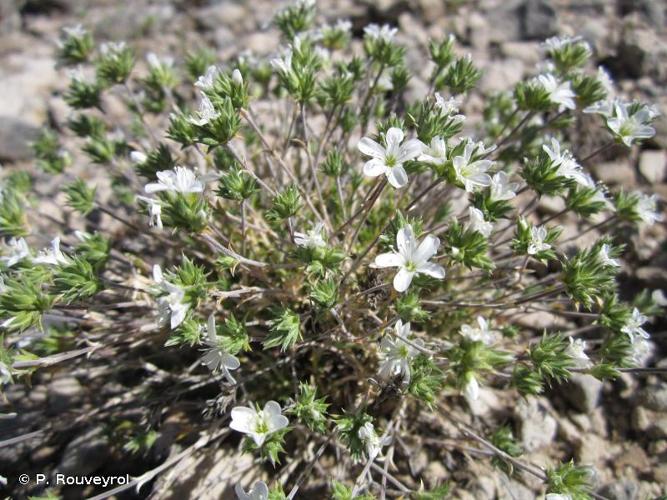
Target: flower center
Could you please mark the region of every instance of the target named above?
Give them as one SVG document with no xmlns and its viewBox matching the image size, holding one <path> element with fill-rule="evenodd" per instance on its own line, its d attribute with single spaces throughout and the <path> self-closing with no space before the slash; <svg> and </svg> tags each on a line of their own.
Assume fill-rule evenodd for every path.
<svg viewBox="0 0 667 500">
<path fill-rule="evenodd" d="M 407 359 L 409 355 L 409 351 L 407 346 L 403 345 L 401 345 L 398 349 L 398 356 L 403 359 Z"/>
<path fill-rule="evenodd" d="M 385 157 L 385 164 L 389 167 L 394 167 L 398 164 L 398 160 L 394 155 L 390 154 Z"/>
<path fill-rule="evenodd" d="M 269 428 L 268 424 L 263 417 L 258 417 L 255 423 L 255 433 L 260 434 L 266 434 L 269 432 Z"/>
<path fill-rule="evenodd" d="M 415 272 L 417 269 L 417 267 L 415 263 L 411 261 L 407 261 L 405 265 L 405 269 L 411 272 Z"/>
</svg>

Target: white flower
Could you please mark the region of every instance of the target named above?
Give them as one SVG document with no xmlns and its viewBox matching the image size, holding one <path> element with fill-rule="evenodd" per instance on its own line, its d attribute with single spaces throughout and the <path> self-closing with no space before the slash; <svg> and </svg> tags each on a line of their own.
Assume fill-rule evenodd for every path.
<svg viewBox="0 0 667 500">
<path fill-rule="evenodd" d="M 207 69 L 204 75 L 199 76 L 197 80 L 193 85 L 201 90 L 210 90 L 213 86 L 216 78 L 219 72 L 218 68 L 214 65 L 210 65 Z"/>
<path fill-rule="evenodd" d="M 611 116 L 613 112 L 613 104 L 609 101 L 603 100 L 594 103 L 588 107 L 584 108 L 583 112 L 587 114 L 599 114 L 605 117 Z"/>
<path fill-rule="evenodd" d="M 159 288 L 164 294 L 157 299 L 158 307 L 158 324 L 161 326 L 168 324 L 172 330 L 179 326 L 183 322 L 190 307 L 188 303 L 184 302 L 185 296 L 185 291 L 184 289 L 165 280 L 160 265 L 153 265 L 153 278 Z"/>
<path fill-rule="evenodd" d="M 652 291 L 651 297 L 653 302 L 657 305 L 661 307 L 666 307 L 667 305 L 667 298 L 661 289 L 656 289 Z"/>
<path fill-rule="evenodd" d="M 496 340 L 498 335 L 497 331 L 491 329 L 489 324 L 486 319 L 481 316 L 477 316 L 476 320 L 477 322 L 477 327 L 466 324 L 462 325 L 460 331 L 461 335 L 473 341 L 480 341 L 487 345 L 493 344 Z"/>
<path fill-rule="evenodd" d="M 125 50 L 127 46 L 123 40 L 118 42 L 106 42 L 101 45 L 100 50 L 101 53 L 106 56 L 107 55 L 114 56 Z"/>
<path fill-rule="evenodd" d="M 57 237 L 52 240 L 50 248 L 42 250 L 33 260 L 34 263 L 52 265 L 64 265 L 70 263 L 70 259 L 60 250 L 60 238 Z"/>
<path fill-rule="evenodd" d="M 549 95 L 549 98 L 552 103 L 559 105 L 559 111 L 563 111 L 565 109 L 576 109 L 576 105 L 574 99 L 576 96 L 571 87 L 571 83 L 568 81 L 559 83 L 552 74 L 546 74 L 537 76 L 539 82 Z"/>
<path fill-rule="evenodd" d="M 375 40 L 381 40 L 385 42 L 391 42 L 398 31 L 398 28 L 392 27 L 386 24 L 380 26 L 374 23 L 368 25 L 364 28 L 364 32 L 365 36 Z"/>
<path fill-rule="evenodd" d="M 618 260 L 610 257 L 609 253 L 612 247 L 608 244 L 603 244 L 600 248 L 598 254 L 603 264 L 609 266 L 616 267 L 620 267 Z"/>
<path fill-rule="evenodd" d="M 409 182 L 403 164 L 405 162 L 417 158 L 422 152 L 424 145 L 418 139 L 410 139 L 403 143 L 404 133 L 400 128 L 392 127 L 385 134 L 386 147 L 367 137 L 362 138 L 358 144 L 358 148 L 363 154 L 373 158 L 364 164 L 363 171 L 364 175 L 371 177 L 386 175 L 389 183 L 397 189 L 405 186 Z"/>
<path fill-rule="evenodd" d="M 0 387 L 1 387 L 8 384 L 12 382 L 11 370 L 10 369 L 5 363 L 1 362 L 0 363 Z"/>
<path fill-rule="evenodd" d="M 87 30 L 80 24 L 75 25 L 70 27 L 64 27 L 63 30 L 64 34 L 68 37 L 77 38 L 82 38 L 87 34 Z"/>
<path fill-rule="evenodd" d="M 519 187 L 519 183 L 513 183 L 509 182 L 509 176 L 503 171 L 499 171 L 492 177 L 490 187 L 490 199 L 493 201 L 504 201 L 512 199 L 516 196 L 516 192 Z"/>
<path fill-rule="evenodd" d="M 393 287 L 399 292 L 404 292 L 409 287 L 415 274 L 425 274 L 441 280 L 445 277 L 445 271 L 442 266 L 428 262 L 436 253 L 440 244 L 440 240 L 436 236 L 429 234 L 418 245 L 411 225 L 406 225 L 397 232 L 397 251 L 380 254 L 375 259 L 374 265 L 379 268 L 396 267 L 400 268 L 393 280 Z"/>
<path fill-rule="evenodd" d="M 639 337 L 645 339 L 650 338 L 649 334 L 641 326 L 648 321 L 648 318 L 642 314 L 637 308 L 634 308 L 630 317 L 622 328 L 621 331 L 629 336 L 632 343 Z"/>
<path fill-rule="evenodd" d="M 651 225 L 658 221 L 662 221 L 664 216 L 657 211 L 657 198 L 655 194 L 650 196 L 639 192 L 636 192 L 638 199 L 636 207 L 636 212 L 640 219 L 647 224 Z"/>
<path fill-rule="evenodd" d="M 654 346 L 651 342 L 642 337 L 637 337 L 631 345 L 631 351 L 630 356 L 633 363 L 637 366 L 644 366 L 652 355 Z"/>
<path fill-rule="evenodd" d="M 533 226 L 530 231 L 530 243 L 527 249 L 527 253 L 530 255 L 535 255 L 540 252 L 550 249 L 552 246 L 544 241 L 548 234 L 547 230 L 545 226 L 541 226 L 537 227 Z"/>
<path fill-rule="evenodd" d="M 551 148 L 546 143 L 542 147 L 549 157 L 553 165 L 558 167 L 557 174 L 562 177 L 573 180 L 581 185 L 588 187 L 593 187 L 594 183 L 589 175 L 583 172 L 582 168 L 567 150 L 561 151 L 561 147 L 559 141 L 555 138 L 551 138 Z"/>
<path fill-rule="evenodd" d="M 458 114 L 460 102 L 456 97 L 450 97 L 449 99 L 445 99 L 438 93 L 434 93 L 436 105 L 444 114 L 449 116 L 456 122 L 461 122 L 465 120 L 465 116 L 461 114 Z"/>
<path fill-rule="evenodd" d="M 268 500 L 269 494 L 269 489 L 266 483 L 262 481 L 258 481 L 253 484 L 250 490 L 246 493 L 243 489 L 240 483 L 235 484 L 235 492 L 237 496 L 238 500 Z"/>
<path fill-rule="evenodd" d="M 420 352 L 417 348 L 404 341 L 404 339 L 409 340 L 411 344 L 419 345 L 423 344 L 420 339 L 413 340 L 409 339 L 411 328 L 409 322 L 404 324 L 400 318 L 395 325 L 395 332 L 394 336 L 387 335 L 383 338 L 380 346 L 381 352 L 381 361 L 379 372 L 380 377 L 386 380 L 389 380 L 399 375 L 403 375 L 403 383 L 408 384 L 410 380 L 410 361 Z"/>
<path fill-rule="evenodd" d="M 169 57 L 164 57 L 166 58 L 160 59 L 154 52 L 149 52 L 146 57 L 147 62 L 150 67 L 155 69 L 170 68 L 172 67 L 174 62 L 173 58 Z"/>
<path fill-rule="evenodd" d="M 559 50 L 569 45 L 581 42 L 583 38 L 579 36 L 575 37 L 565 36 L 555 36 L 545 40 L 543 46 L 550 50 Z M 587 42 L 582 42 L 584 45 L 588 46 Z"/>
<path fill-rule="evenodd" d="M 137 196 L 137 199 L 147 204 L 148 205 L 149 225 L 151 227 L 156 227 L 159 229 L 163 229 L 163 224 L 161 219 L 162 207 L 161 203 L 158 200 L 142 196 Z"/>
<path fill-rule="evenodd" d="M 206 337 L 203 342 L 209 347 L 202 359 L 202 363 L 206 365 L 212 372 L 222 371 L 229 382 L 233 384 L 237 383 L 231 374 L 230 371 L 239 368 L 240 363 L 237 357 L 227 352 L 218 338 L 216 330 L 215 319 L 213 313 L 208 317 L 206 329 Z"/>
<path fill-rule="evenodd" d="M 549 493 L 545 496 L 545 500 L 572 500 L 572 499 L 571 495 L 567 494 Z"/>
<path fill-rule="evenodd" d="M 421 155 L 417 159 L 419 161 L 435 165 L 444 165 L 447 161 L 447 148 L 445 139 L 441 137 L 437 136 L 432 138 L 429 146 L 425 146 Z"/>
<path fill-rule="evenodd" d="M 237 406 L 232 409 L 230 428 L 239 432 L 247 434 L 251 437 L 257 446 L 262 446 L 269 435 L 286 427 L 289 422 L 287 417 L 283 416 L 280 405 L 274 401 L 268 401 L 262 410 L 257 410 L 251 407 Z"/>
<path fill-rule="evenodd" d="M 292 71 L 292 59 L 293 53 L 291 48 L 287 48 L 283 53 L 282 57 L 278 57 L 271 59 L 270 63 L 273 68 L 280 73 L 284 75 L 289 75 Z"/>
<path fill-rule="evenodd" d="M 466 192 L 472 192 L 481 187 L 488 187 L 491 183 L 491 177 L 486 173 L 493 163 L 489 160 L 483 159 L 472 161 L 473 153 L 484 154 L 487 150 L 480 151 L 479 144 L 477 144 L 468 139 L 463 151 L 463 155 L 455 156 L 452 161 L 457 181 L 463 184 Z"/>
<path fill-rule="evenodd" d="M 203 126 L 209 123 L 219 117 L 219 113 L 215 109 L 208 96 L 204 93 L 200 91 L 200 100 L 199 109 L 196 113 L 196 115 L 188 117 L 188 121 L 193 124 L 199 126 Z"/>
<path fill-rule="evenodd" d="M 0 262 L 4 262 L 8 268 L 13 266 L 24 259 L 30 257 L 30 250 L 24 238 L 11 238 L 6 246 L 8 254 L 0 257 Z"/>
<path fill-rule="evenodd" d="M 204 184 L 198 179 L 193 171 L 185 167 L 176 166 L 173 170 L 164 170 L 157 173 L 158 182 L 154 183 L 150 183 L 145 186 L 145 193 L 152 193 L 166 191 L 180 193 L 201 193 L 204 189 Z"/>
<path fill-rule="evenodd" d="M 244 81 L 243 82 L 243 77 L 241 71 L 237 68 L 235 68 L 232 72 L 232 81 L 239 87 L 243 85 Z"/>
<path fill-rule="evenodd" d="M 323 237 L 323 231 L 324 227 L 322 223 L 316 223 L 307 233 L 295 232 L 294 235 L 294 240 L 296 245 L 309 248 L 326 247 L 326 242 Z"/>
<path fill-rule="evenodd" d="M 479 383 L 474 375 L 468 375 L 466 385 L 464 386 L 463 393 L 468 401 L 476 401 L 479 397 Z"/>
<path fill-rule="evenodd" d="M 575 368 L 588 368 L 591 364 L 590 360 L 588 356 L 585 352 L 586 346 L 586 341 L 579 339 L 575 340 L 571 337 L 569 337 L 569 345 L 566 350 L 566 354 L 571 357 Z"/>
<path fill-rule="evenodd" d="M 363 443 L 366 449 L 366 455 L 369 460 L 374 460 L 380 454 L 382 447 L 390 444 L 391 440 L 388 436 L 381 438 L 377 435 L 374 427 L 371 422 L 368 422 L 358 429 L 358 437 Z"/>
<path fill-rule="evenodd" d="M 597 78 L 600 83 L 604 89 L 607 93 L 608 99 L 614 95 L 614 84 L 613 80 L 610 75 L 607 71 L 603 66 L 599 66 L 597 73 Z"/>
<path fill-rule="evenodd" d="M 656 111 L 647 106 L 642 106 L 638 111 L 631 115 L 629 113 L 629 109 L 634 104 L 616 101 L 613 106 L 613 113 L 608 117 L 606 122 L 609 129 L 629 148 L 636 139 L 646 139 L 655 136 L 655 129 L 648 124 L 656 117 Z"/>
<path fill-rule="evenodd" d="M 484 236 L 488 238 L 493 230 L 493 223 L 489 221 L 485 221 L 483 212 L 475 207 L 469 207 L 468 214 L 469 212 L 469 220 L 468 227 L 471 229 L 480 233 Z"/>
<path fill-rule="evenodd" d="M 136 164 L 141 164 L 147 161 L 148 158 L 146 154 L 142 152 L 138 151 L 132 151 L 130 154 L 130 158 L 133 163 Z"/>
</svg>

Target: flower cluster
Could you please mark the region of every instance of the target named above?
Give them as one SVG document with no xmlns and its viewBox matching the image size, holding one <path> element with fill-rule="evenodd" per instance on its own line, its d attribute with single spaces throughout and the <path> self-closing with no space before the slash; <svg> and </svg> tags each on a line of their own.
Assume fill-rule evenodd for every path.
<svg viewBox="0 0 667 500">
<path fill-rule="evenodd" d="M 41 251 L 44 222 L 31 193 L 31 178 L 22 172 L 3 173 L 0 192 L 0 230 L 6 238 L 0 250 L 0 387 L 29 378 L 35 369 L 61 362 L 138 367 L 122 379 L 128 397 L 136 397 L 133 447 L 150 447 L 153 440 L 136 437 L 147 429 L 157 432 L 178 401 L 195 449 L 223 446 L 270 464 L 267 480 L 235 486 L 238 499 L 316 498 L 325 484 L 334 499 L 386 497 L 389 484 L 407 498 L 442 498 L 449 485 L 424 489 L 421 475 L 404 470 L 407 447 L 439 429 L 453 442 L 495 443 L 486 450 L 504 471 L 522 452 L 507 429 L 477 431 L 452 414 L 476 409 L 483 392 L 499 389 L 532 398 L 582 372 L 606 381 L 652 361 L 651 321 L 665 304 L 659 292 L 631 297 L 619 291 L 638 227 L 645 231 L 662 218 L 655 194 L 609 190 L 589 171 L 590 161 L 609 147 L 632 147 L 654 135 L 654 108 L 618 97 L 606 72 L 590 67 L 591 47 L 577 38 L 548 39 L 542 72 L 485 101 L 484 120 L 476 129 L 465 129 L 466 98 L 482 74 L 470 56 L 456 56 L 454 36 L 430 41 L 428 94 L 406 93 L 411 77 L 397 27 L 371 24 L 358 33 L 345 21 L 318 26 L 315 1 L 301 0 L 277 12 L 274 20 L 285 46 L 263 60 L 247 53 L 223 62 L 203 50 L 182 57 L 137 57 L 129 43 L 98 45 L 82 26 L 65 31 L 59 47 L 60 65 L 76 68 L 66 98 L 73 111 L 65 135 L 47 131 L 34 144 L 36 162 L 45 175 L 62 177 L 64 218 L 50 245 Z M 556 464 L 541 475 L 549 498 L 589 498 L 590 476 L 580 465 Z M 586 117 L 579 112 L 600 114 L 605 124 L 597 133 L 608 145 L 589 152 L 579 141 L 573 123 Z M 108 176 L 113 196 L 105 197 L 78 174 L 91 162 L 99 167 L 95 175 Z M 126 100 L 127 123 L 104 113 L 102 102 L 111 90 Z M 322 457 L 337 463 L 342 481 L 318 480 Z M 535 310 L 546 314 L 548 326 L 526 324 L 518 319 Z M 560 198 L 562 211 L 545 214 L 543 196 Z M 576 223 L 575 236 L 566 239 L 561 223 Z M 576 236 L 586 232 L 595 236 L 587 246 Z M 356 35 L 361 36 L 358 53 L 349 48 Z M 61 342 L 62 327 L 72 336 Z M 42 340 L 26 340 L 36 331 Z M 91 233 L 74 232 L 85 225 Z"/>
</svg>

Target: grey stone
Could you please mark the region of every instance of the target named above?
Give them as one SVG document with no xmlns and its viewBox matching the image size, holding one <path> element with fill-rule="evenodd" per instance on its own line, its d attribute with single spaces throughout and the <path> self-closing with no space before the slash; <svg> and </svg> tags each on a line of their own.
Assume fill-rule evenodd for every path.
<svg viewBox="0 0 667 500">
<path fill-rule="evenodd" d="M 663 181 L 667 175 L 667 152 L 660 150 L 646 150 L 641 153 L 639 160 L 639 169 L 643 176 L 651 183 L 659 183 Z"/>
<path fill-rule="evenodd" d="M 0 35 L 4 35 L 20 29 L 21 23 L 20 9 L 23 3 L 23 0 L 0 0 Z"/>
<path fill-rule="evenodd" d="M 591 375 L 575 373 L 571 377 L 569 381 L 561 387 L 563 396 L 579 411 L 586 413 L 591 413 L 598 405 L 603 383 Z"/>
<path fill-rule="evenodd" d="M 49 407 L 52 412 L 59 412 L 77 403 L 81 399 L 82 393 L 82 387 L 78 380 L 74 377 L 63 377 L 57 379 L 50 383 L 48 389 Z"/>
<path fill-rule="evenodd" d="M 638 404 L 652 410 L 660 412 L 667 412 L 667 383 L 659 383 L 661 384 L 651 385 L 646 387 L 640 391 L 637 397 Z"/>
<path fill-rule="evenodd" d="M 611 500 L 634 500 L 637 498 L 638 488 L 637 484 L 628 480 L 624 480 L 622 481 L 608 484 L 602 487 L 598 492 L 601 495 Z"/>
<path fill-rule="evenodd" d="M 630 13 L 637 12 L 641 14 L 645 20 L 649 22 L 653 26 L 659 29 L 665 28 L 664 27 L 666 19 L 665 4 L 664 2 L 653 0 L 618 0 L 618 7 L 622 15 L 626 15 Z"/>
<path fill-rule="evenodd" d="M 28 159 L 32 157 L 32 150 L 29 144 L 36 139 L 40 130 L 36 127 L 16 118 L 7 116 L 0 116 L 0 161 L 16 161 Z"/>
<path fill-rule="evenodd" d="M 592 169 L 597 177 L 606 184 L 621 184 L 628 187 L 633 187 L 636 183 L 636 177 L 635 170 L 625 161 L 614 161 L 612 162 L 597 163 L 593 165 Z"/>
<path fill-rule="evenodd" d="M 484 68 L 484 72 L 479 85 L 480 90 L 486 93 L 492 93 L 504 90 L 510 88 L 522 79 L 524 71 L 524 63 L 517 59 L 508 59 L 501 61 L 493 61 Z"/>
<path fill-rule="evenodd" d="M 111 459 L 111 450 L 108 441 L 101 428 L 94 428 L 82 434 L 81 434 L 69 443 L 63 452 L 61 460 L 55 471 L 67 475 L 87 475 L 92 473 Z"/>
<path fill-rule="evenodd" d="M 522 35 L 523 39 L 537 39 L 542 40 L 553 35 L 557 34 L 557 26 L 558 24 L 557 13 L 550 0 L 529 0 L 525 2 L 523 9 L 523 24 Z"/>
<path fill-rule="evenodd" d="M 539 449 L 550 444 L 556 436 L 557 428 L 557 423 L 555 419 L 547 413 L 545 409 L 541 407 L 537 399 L 531 397 L 529 400 L 520 402 L 515 409 L 518 420 L 522 445 L 526 451 L 531 452 Z"/>
</svg>

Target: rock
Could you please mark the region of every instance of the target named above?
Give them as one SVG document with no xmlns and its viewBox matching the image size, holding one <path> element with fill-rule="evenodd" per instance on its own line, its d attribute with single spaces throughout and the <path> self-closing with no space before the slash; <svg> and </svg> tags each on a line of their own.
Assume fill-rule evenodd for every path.
<svg viewBox="0 0 667 500">
<path fill-rule="evenodd" d="M 519 421 L 519 427 L 522 445 L 527 452 L 533 451 L 550 444 L 556 436 L 557 426 L 556 420 L 547 413 L 540 405 L 537 399 L 531 397 L 529 400 L 520 402 L 515 409 L 516 415 Z"/>
<path fill-rule="evenodd" d="M 426 479 L 432 488 L 444 482 L 450 475 L 444 465 L 438 460 L 433 460 L 426 468 L 424 472 L 422 477 L 426 478 Z"/>
<path fill-rule="evenodd" d="M 667 412 L 667 383 L 663 382 L 658 384 L 648 386 L 641 390 L 637 397 L 638 404 L 655 411 L 662 412 Z"/>
<path fill-rule="evenodd" d="M 523 7 L 523 20 L 522 39 L 532 39 L 543 40 L 546 38 L 557 34 L 557 14 L 550 0 L 528 0 Z"/>
<path fill-rule="evenodd" d="M 82 386 L 75 377 L 67 376 L 55 380 L 49 384 L 48 388 L 49 400 L 49 409 L 54 413 L 62 411 L 80 401 L 82 394 Z"/>
<path fill-rule="evenodd" d="M 606 440 L 593 433 L 590 433 L 583 436 L 577 447 L 576 454 L 577 461 L 582 464 L 589 464 L 591 465 L 600 463 L 609 456 L 609 448 Z"/>
<path fill-rule="evenodd" d="M 618 8 L 621 15 L 626 15 L 633 12 L 637 12 L 643 15 L 644 19 L 656 28 L 660 29 L 664 28 L 666 12 L 665 11 L 665 5 L 663 2 L 652 0 L 618 0 Z"/>
<path fill-rule="evenodd" d="M 632 23 L 628 23 L 625 27 L 620 38 L 620 43 L 617 49 L 617 56 L 613 63 L 614 73 L 636 79 L 648 75 L 660 75 L 664 68 L 660 68 L 661 58 L 666 51 L 665 44 L 653 30 L 636 26 Z"/>
<path fill-rule="evenodd" d="M 489 25 L 485 17 L 473 10 L 468 20 L 468 38 L 472 47 L 478 50 L 486 50 L 489 45 Z"/>
<path fill-rule="evenodd" d="M 621 184 L 627 187 L 634 187 L 636 184 L 636 176 L 635 171 L 626 161 L 614 161 L 610 162 L 598 163 L 592 166 L 592 170 L 598 178 L 606 184 Z"/>
<path fill-rule="evenodd" d="M 589 42 L 594 51 L 598 60 L 615 55 L 615 45 L 609 19 L 603 16 L 588 18 L 580 31 L 582 37 Z"/>
<path fill-rule="evenodd" d="M 7 116 L 0 116 L 0 161 L 6 161 L 10 162 L 28 159 L 32 157 L 32 151 L 30 143 L 38 137 L 39 129 L 36 127 L 16 118 Z"/>
<path fill-rule="evenodd" d="M 599 489 L 598 493 L 610 500 L 635 500 L 638 492 L 638 486 L 633 482 L 625 479 L 624 481 L 608 484 Z"/>
<path fill-rule="evenodd" d="M 485 416 L 489 414 L 494 410 L 497 410 L 501 405 L 500 401 L 496 393 L 496 391 L 485 387 L 480 387 L 479 396 L 475 401 L 468 401 L 472 414 L 476 416 Z"/>
<path fill-rule="evenodd" d="M 200 9 L 195 13 L 194 17 L 197 24 L 200 29 L 206 31 L 214 31 L 222 27 L 230 28 L 237 32 L 242 31 L 249 31 L 250 26 L 247 24 L 254 21 L 255 17 L 250 15 L 244 5 L 236 2 L 225 1 Z"/>
<path fill-rule="evenodd" d="M 0 0 L 0 35 L 5 35 L 21 28 L 21 24 L 20 9 L 23 3 L 23 0 Z"/>
<path fill-rule="evenodd" d="M 483 75 L 480 81 L 479 86 L 480 90 L 488 95 L 496 92 L 505 90 L 512 87 L 522 79 L 524 71 L 524 63 L 517 59 L 508 59 L 501 61 L 494 61 L 485 66 Z"/>
<path fill-rule="evenodd" d="M 603 385 L 603 383 L 591 375 L 585 374 L 573 373 L 569 381 L 561 386 L 561 392 L 566 399 L 579 411 L 585 413 L 591 413 L 597 407 Z"/>
<path fill-rule="evenodd" d="M 508 58 L 518 59 L 528 66 L 532 66 L 536 64 L 540 61 L 542 56 L 539 42 L 521 41 L 517 42 L 509 41 L 502 44 L 501 49 L 502 54 Z"/>
<path fill-rule="evenodd" d="M 613 465 L 616 471 L 616 476 L 623 477 L 627 475 L 627 469 L 631 469 L 641 473 L 650 471 L 652 467 L 651 461 L 646 452 L 641 446 L 635 443 L 626 443 L 618 454 L 613 460 Z"/>
<path fill-rule="evenodd" d="M 667 152 L 660 150 L 644 150 L 639 157 L 639 170 L 648 181 L 652 183 L 659 183 L 664 181 L 667 174 Z"/>
<path fill-rule="evenodd" d="M 506 1 L 498 2 L 487 11 L 485 17 L 488 19 L 493 19 L 493 23 L 489 23 L 489 30 L 488 37 L 490 42 L 504 42 L 522 39 L 522 18 L 520 11 L 524 2 L 521 0 L 508 0 Z"/>
<path fill-rule="evenodd" d="M 667 464 L 663 463 L 663 464 L 657 466 L 652 472 L 653 477 L 655 481 L 663 485 L 667 484 Z"/>
<path fill-rule="evenodd" d="M 667 416 L 662 412 L 655 412 L 638 405 L 632 413 L 631 424 L 635 431 L 645 433 L 652 438 L 661 439 L 667 437 Z"/>
<path fill-rule="evenodd" d="M 63 452 L 61 460 L 56 469 L 56 472 L 68 475 L 78 475 L 83 476 L 91 474 L 111 459 L 111 448 L 102 428 L 93 428 L 77 437 L 68 444 Z"/>
<path fill-rule="evenodd" d="M 150 33 L 157 33 L 173 19 L 175 12 L 174 6 L 168 4 L 156 5 L 149 5 L 137 0 L 137 5 L 130 7 L 121 5 L 104 10 L 104 14 L 95 24 L 94 31 L 96 38 L 115 40 L 129 40 L 145 36 Z"/>
</svg>

